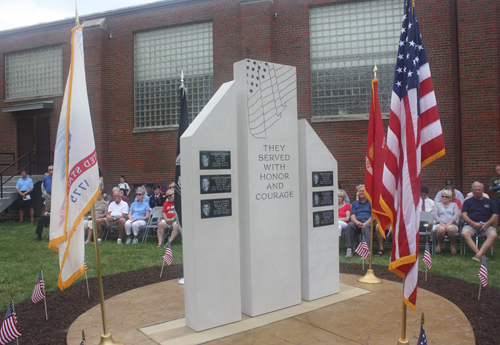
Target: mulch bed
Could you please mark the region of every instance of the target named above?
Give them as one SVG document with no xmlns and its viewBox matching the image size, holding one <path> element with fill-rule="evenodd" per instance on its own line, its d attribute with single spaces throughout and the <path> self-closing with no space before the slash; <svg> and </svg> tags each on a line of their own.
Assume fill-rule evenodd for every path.
<svg viewBox="0 0 500 345">
<path fill-rule="evenodd" d="M 89 283 L 92 298 L 87 298 L 86 284 L 84 280 L 63 291 L 52 291 L 47 293 L 49 321 L 45 321 L 43 301 L 32 306 L 30 299 L 15 306 L 20 329 L 24 333 L 19 339 L 20 345 L 39 345 L 66 344 L 66 335 L 71 325 L 79 316 L 99 303 L 97 278 L 90 278 Z M 500 309 L 500 291 L 488 287 L 482 289 L 481 300 L 477 302 L 477 295 L 479 284 L 473 284 L 457 279 L 428 273 L 428 282 L 424 282 L 423 272 L 419 272 L 419 287 L 444 297 L 459 307 L 467 317 L 472 326 L 476 340 L 476 344 L 487 345 L 499 345 L 500 331 L 498 324 L 498 313 Z M 159 278 L 160 266 L 103 277 L 105 299 L 139 287 L 182 277 L 182 265 L 173 265 L 164 269 L 163 278 Z M 386 266 L 372 265 L 378 278 L 402 282 L 401 278 L 388 271 Z M 362 275 L 361 264 L 340 263 L 340 273 Z M 2 319 L 6 311 L 1 311 L 0 316 Z"/>
</svg>

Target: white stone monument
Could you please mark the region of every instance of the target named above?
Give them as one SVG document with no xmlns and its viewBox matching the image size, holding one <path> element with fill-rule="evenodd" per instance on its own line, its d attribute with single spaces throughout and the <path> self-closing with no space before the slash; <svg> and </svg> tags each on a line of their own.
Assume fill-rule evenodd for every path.
<svg viewBox="0 0 500 345">
<path fill-rule="evenodd" d="M 244 60 L 234 64 L 234 73 L 237 103 L 238 151 L 239 178 L 241 273 L 242 310 L 246 315 L 254 316 L 299 304 L 301 300 L 300 250 L 299 165 L 297 125 L 297 95 L 295 67 L 287 66 L 252 60 Z"/>
<path fill-rule="evenodd" d="M 185 287 L 185 313 L 187 326 L 198 331 L 241 320 L 241 309 L 239 227 L 239 203 L 236 125 L 236 86 L 234 82 L 224 83 L 181 137 L 181 160 L 183 231 L 183 251 Z"/>
<path fill-rule="evenodd" d="M 303 212 L 301 214 L 301 275 L 302 299 L 309 301 L 339 292 L 339 254 L 338 231 L 338 210 L 337 193 L 338 189 L 337 170 L 337 162 L 320 138 L 306 120 L 298 120 L 300 163 L 300 208 Z"/>
</svg>

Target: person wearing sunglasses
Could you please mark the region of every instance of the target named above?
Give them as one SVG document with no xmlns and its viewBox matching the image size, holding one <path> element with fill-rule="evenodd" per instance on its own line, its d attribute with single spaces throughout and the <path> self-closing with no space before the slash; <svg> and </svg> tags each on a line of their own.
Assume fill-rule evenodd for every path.
<svg viewBox="0 0 500 345">
<path fill-rule="evenodd" d="M 171 230 L 170 243 L 175 239 L 179 232 L 179 228 L 178 223 L 176 218 L 174 200 L 174 189 L 169 189 L 166 194 L 167 200 L 163 205 L 162 214 L 162 220 L 159 222 L 157 231 L 158 243 L 157 248 L 161 247 L 163 243 L 164 234 L 166 229 Z"/>
<path fill-rule="evenodd" d="M 144 197 L 146 192 L 143 187 L 139 187 L 136 191 L 137 200 L 131 205 L 128 217 L 129 218 L 125 223 L 125 230 L 127 237 L 126 244 L 138 244 L 138 234 L 140 226 L 145 226 L 150 214 L 151 209 L 149 203 L 144 201 Z M 133 241 L 131 238 L 131 234 L 133 232 L 134 237 Z"/>
<path fill-rule="evenodd" d="M 435 250 L 437 254 L 440 254 L 444 245 L 445 234 L 447 234 L 450 241 L 451 250 L 451 254 L 456 254 L 457 252 L 455 245 L 456 241 L 456 235 L 458 227 L 458 222 L 460 218 L 460 211 L 457 204 L 451 202 L 452 194 L 453 194 L 451 190 L 444 190 L 442 193 L 442 200 L 434 205 L 432 212 L 435 224 L 433 231 L 436 232 L 438 243 Z"/>
</svg>

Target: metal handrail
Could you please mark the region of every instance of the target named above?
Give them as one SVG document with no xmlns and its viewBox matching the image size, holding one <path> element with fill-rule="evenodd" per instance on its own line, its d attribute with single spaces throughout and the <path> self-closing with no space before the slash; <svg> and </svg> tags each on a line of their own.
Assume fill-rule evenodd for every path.
<svg viewBox="0 0 500 345">
<path fill-rule="evenodd" d="M 30 150 L 22 156 L 20 157 L 0 172 L 0 198 L 4 199 L 3 198 L 3 185 L 9 181 L 22 171 L 28 168 L 30 177 L 32 175 L 31 168 L 32 164 L 44 164 L 42 163 L 32 163 L 32 153 L 35 154 L 38 152 L 49 152 L 53 155 L 53 151 L 46 151 Z M 3 173 L 7 170 L 12 167 L 22 159 L 27 156 L 29 156 L 29 163 L 22 167 L 11 176 L 7 179 L 4 182 L 3 177 Z"/>
</svg>

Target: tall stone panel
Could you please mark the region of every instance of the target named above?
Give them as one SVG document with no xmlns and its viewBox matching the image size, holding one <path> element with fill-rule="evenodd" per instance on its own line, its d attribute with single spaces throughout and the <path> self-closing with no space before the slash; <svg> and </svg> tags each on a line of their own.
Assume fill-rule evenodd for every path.
<svg viewBox="0 0 500 345">
<path fill-rule="evenodd" d="M 298 149 L 297 126 L 297 87 L 294 67 L 247 59 L 234 64 L 234 71 L 237 105 L 239 182 L 240 190 L 240 233 L 242 312 L 251 316 L 258 315 L 300 303 L 300 228 Z"/>
<path fill-rule="evenodd" d="M 306 120 L 298 120 L 299 135 L 300 197 L 301 221 L 301 276 L 302 298 L 309 301 L 330 295 L 339 292 L 339 258 L 338 209 L 337 194 L 338 190 L 337 169 L 337 162 L 323 142 Z"/>
<path fill-rule="evenodd" d="M 239 209 L 239 200 L 236 128 L 236 103 L 234 82 L 227 82 L 221 87 L 184 133 L 181 139 L 181 168 L 183 247 L 186 325 L 194 330 L 199 331 L 237 321 L 241 319 L 240 260 L 238 221 Z"/>
</svg>

